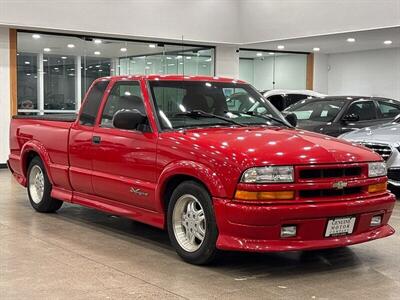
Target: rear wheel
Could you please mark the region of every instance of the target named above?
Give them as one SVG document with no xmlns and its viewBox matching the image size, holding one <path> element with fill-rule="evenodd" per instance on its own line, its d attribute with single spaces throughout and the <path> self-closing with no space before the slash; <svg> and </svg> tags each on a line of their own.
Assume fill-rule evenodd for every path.
<svg viewBox="0 0 400 300">
<path fill-rule="evenodd" d="M 216 241 L 218 236 L 218 232 L 216 224 L 210 195 L 204 187 L 196 182 L 192 181 L 187 181 L 180 184 L 174 191 L 169 202 L 167 219 L 168 227 L 168 231 L 172 244 L 180 256 L 186 261 L 193 264 L 205 264 L 209 263 L 214 259 L 217 252 L 216 245 Z"/>
<path fill-rule="evenodd" d="M 27 185 L 28 195 L 31 205 L 36 211 L 48 213 L 49 212 L 55 212 L 62 206 L 63 202 L 59 200 L 54 199 L 50 196 L 51 190 L 51 184 L 46 173 L 44 166 L 42 162 L 39 157 L 34 157 L 30 163 L 28 168 L 27 177 Z"/>
</svg>

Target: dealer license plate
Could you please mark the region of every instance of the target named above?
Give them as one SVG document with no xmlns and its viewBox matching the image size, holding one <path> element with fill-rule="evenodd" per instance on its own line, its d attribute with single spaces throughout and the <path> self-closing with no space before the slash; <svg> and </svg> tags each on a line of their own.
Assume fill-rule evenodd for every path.
<svg viewBox="0 0 400 300">
<path fill-rule="evenodd" d="M 328 237 L 346 235 L 351 234 L 353 231 L 356 218 L 357 217 L 340 217 L 338 218 L 334 218 L 329 220 L 325 234 L 325 237 Z"/>
</svg>

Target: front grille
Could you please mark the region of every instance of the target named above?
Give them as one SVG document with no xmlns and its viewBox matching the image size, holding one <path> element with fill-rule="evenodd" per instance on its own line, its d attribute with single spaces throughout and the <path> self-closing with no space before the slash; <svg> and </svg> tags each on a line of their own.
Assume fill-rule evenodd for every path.
<svg viewBox="0 0 400 300">
<path fill-rule="evenodd" d="M 350 188 L 338 189 L 327 189 L 307 190 L 303 190 L 299 192 L 300 197 L 302 198 L 306 198 L 327 197 L 335 197 L 349 195 L 361 193 L 362 189 L 362 187 L 348 187 Z"/>
<path fill-rule="evenodd" d="M 388 171 L 387 175 L 389 179 L 395 181 L 399 181 L 400 183 L 400 168 L 390 168 L 392 169 L 388 169 Z"/>
<path fill-rule="evenodd" d="M 328 178 L 332 178 L 351 177 L 360 176 L 362 171 L 361 167 L 349 167 L 347 168 L 330 168 L 314 169 L 310 169 L 300 170 L 300 171 L 299 175 L 300 179 L 309 179 Z"/>
<path fill-rule="evenodd" d="M 392 149 L 388 145 L 375 143 L 369 143 L 363 142 L 362 145 L 369 148 L 379 154 L 384 160 L 388 160 L 392 153 Z"/>
</svg>

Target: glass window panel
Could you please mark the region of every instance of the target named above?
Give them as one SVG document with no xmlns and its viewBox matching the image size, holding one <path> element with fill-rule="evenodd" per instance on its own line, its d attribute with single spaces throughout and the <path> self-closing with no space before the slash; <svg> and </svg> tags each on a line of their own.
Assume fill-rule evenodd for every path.
<svg viewBox="0 0 400 300">
<path fill-rule="evenodd" d="M 22 52 L 17 54 L 17 95 L 18 109 L 27 110 L 36 110 L 38 107 L 38 96 L 37 83 L 38 79 L 37 54 L 33 53 L 28 53 Z M 29 112 L 24 112 L 24 114 L 29 114 Z"/>
<path fill-rule="evenodd" d="M 214 48 L 199 46 L 183 46 L 164 43 L 138 42 L 90 37 L 80 37 L 41 33 L 36 34 L 25 32 L 17 32 L 18 60 L 17 70 L 18 74 L 18 105 L 19 113 L 52 113 L 64 111 L 73 111 L 79 109 L 81 101 L 94 80 L 100 77 L 119 75 L 142 74 L 174 74 L 197 75 L 214 75 Z"/>
<path fill-rule="evenodd" d="M 48 55 L 43 55 L 43 66 L 44 100 L 44 110 L 75 110 L 75 75 L 76 77 L 75 68 L 75 56 L 57 55 L 52 54 Z"/>
</svg>

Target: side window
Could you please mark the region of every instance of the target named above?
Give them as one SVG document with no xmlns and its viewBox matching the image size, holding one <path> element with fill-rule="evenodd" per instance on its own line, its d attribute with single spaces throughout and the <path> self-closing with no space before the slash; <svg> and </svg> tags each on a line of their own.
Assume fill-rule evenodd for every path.
<svg viewBox="0 0 400 300">
<path fill-rule="evenodd" d="M 354 114 L 359 116 L 359 121 L 368 120 L 376 119 L 376 110 L 375 105 L 373 101 L 360 101 L 358 102 L 352 103 L 348 109 L 347 114 Z"/>
<path fill-rule="evenodd" d="M 102 113 L 101 122 L 101 127 L 113 127 L 112 122 L 114 116 L 116 112 L 123 109 L 127 109 L 131 110 L 136 109 L 140 111 L 141 113 L 146 114 L 139 83 L 132 81 L 123 81 L 115 83 L 107 99 L 106 104 Z"/>
<path fill-rule="evenodd" d="M 104 93 L 108 85 L 109 81 L 100 81 L 94 85 L 87 96 L 87 98 L 83 106 L 79 121 L 80 125 L 92 126 L 94 125 L 100 104 Z"/>
<path fill-rule="evenodd" d="M 383 117 L 384 118 L 393 118 L 400 114 L 400 103 L 398 104 L 392 103 L 388 101 L 378 101 L 378 105 L 380 110 Z"/>
</svg>

